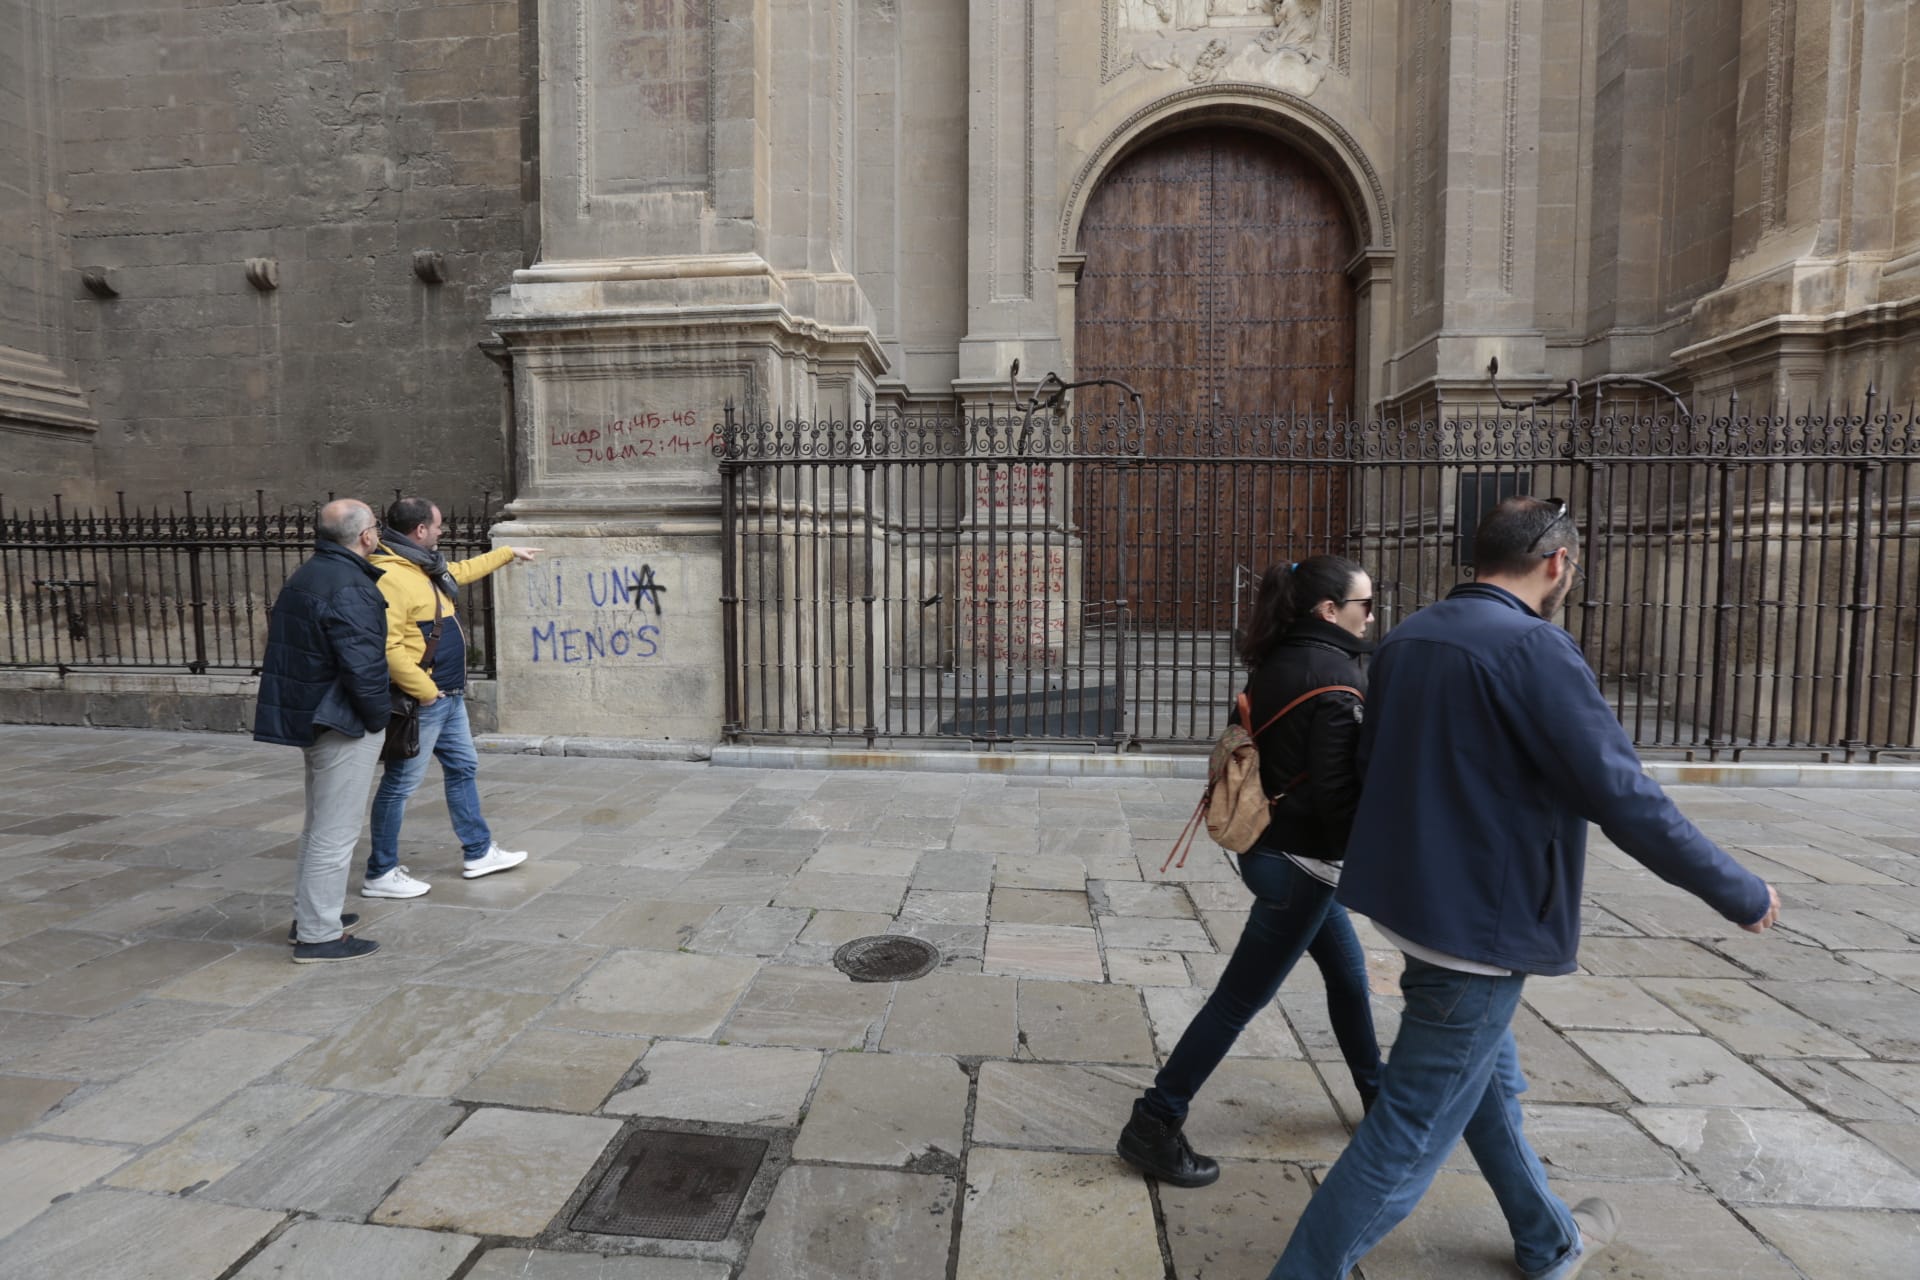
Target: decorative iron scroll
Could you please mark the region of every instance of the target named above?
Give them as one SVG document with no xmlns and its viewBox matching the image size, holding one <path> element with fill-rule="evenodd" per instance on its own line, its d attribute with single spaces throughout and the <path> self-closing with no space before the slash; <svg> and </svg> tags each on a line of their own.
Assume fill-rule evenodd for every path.
<svg viewBox="0 0 1920 1280">
<path fill-rule="evenodd" d="M 1505 462 L 1661 458 L 1920 457 L 1920 434 L 1914 410 L 1756 411 L 1734 400 L 1723 408 L 1689 413 L 1622 402 L 1604 405 L 1598 414 L 1566 409 L 1357 418 L 1328 407 L 1267 415 L 1058 415 L 997 411 L 958 416 L 914 415 L 851 419 L 728 420 L 714 436 L 713 455 L 726 462 L 926 458 L 1047 459 L 1153 457 L 1257 461 L 1302 460 Z"/>
</svg>

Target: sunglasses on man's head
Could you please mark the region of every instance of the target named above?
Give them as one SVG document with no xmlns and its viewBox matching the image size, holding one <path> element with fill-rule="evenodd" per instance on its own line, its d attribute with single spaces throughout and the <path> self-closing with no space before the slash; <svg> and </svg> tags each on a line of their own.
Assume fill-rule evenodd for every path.
<svg viewBox="0 0 1920 1280">
<path fill-rule="evenodd" d="M 1526 550 L 1530 553 L 1536 551 L 1540 544 L 1561 521 L 1570 519 L 1568 502 L 1564 499 L 1557 497 L 1549 497 L 1541 500 L 1554 512 L 1552 516 Z M 1542 553 L 1542 559 L 1555 553 L 1551 551 Z"/>
</svg>

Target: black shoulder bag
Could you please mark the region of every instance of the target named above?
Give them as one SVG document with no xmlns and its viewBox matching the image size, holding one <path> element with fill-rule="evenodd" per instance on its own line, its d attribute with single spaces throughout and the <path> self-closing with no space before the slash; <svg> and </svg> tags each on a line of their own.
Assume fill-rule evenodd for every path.
<svg viewBox="0 0 1920 1280">
<path fill-rule="evenodd" d="M 395 684 L 390 686 L 391 714 L 381 754 L 382 761 L 398 761 L 417 757 L 420 748 L 419 729 L 420 700 Z M 444 624 L 441 596 L 437 586 L 432 586 L 436 609 L 433 628 L 429 633 L 420 666 L 429 672 Z"/>
</svg>

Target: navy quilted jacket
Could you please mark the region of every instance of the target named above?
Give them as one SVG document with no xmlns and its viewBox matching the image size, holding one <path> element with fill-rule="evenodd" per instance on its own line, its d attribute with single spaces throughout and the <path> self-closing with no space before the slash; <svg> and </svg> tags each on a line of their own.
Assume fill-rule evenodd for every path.
<svg viewBox="0 0 1920 1280">
<path fill-rule="evenodd" d="M 375 584 L 382 571 L 338 544 L 320 541 L 313 556 L 290 576 L 270 611 L 267 651 L 258 693 L 254 729 L 255 740 L 305 747 L 312 744 L 321 728 L 333 728 L 350 737 L 385 731 L 390 716 L 385 600 Z"/>
</svg>

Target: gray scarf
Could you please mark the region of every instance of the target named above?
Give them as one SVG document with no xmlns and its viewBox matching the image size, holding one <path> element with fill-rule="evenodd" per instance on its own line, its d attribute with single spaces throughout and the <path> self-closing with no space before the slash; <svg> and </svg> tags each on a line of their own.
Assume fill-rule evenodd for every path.
<svg viewBox="0 0 1920 1280">
<path fill-rule="evenodd" d="M 422 569 L 453 602 L 458 603 L 458 588 L 445 559 L 438 550 L 426 550 L 409 538 L 382 524 L 380 531 L 381 541 L 388 550 Z"/>
</svg>

